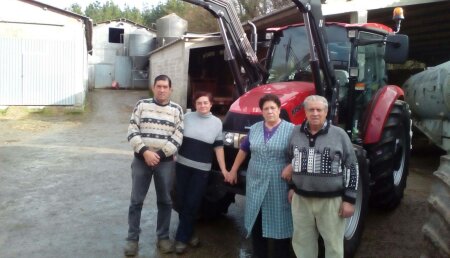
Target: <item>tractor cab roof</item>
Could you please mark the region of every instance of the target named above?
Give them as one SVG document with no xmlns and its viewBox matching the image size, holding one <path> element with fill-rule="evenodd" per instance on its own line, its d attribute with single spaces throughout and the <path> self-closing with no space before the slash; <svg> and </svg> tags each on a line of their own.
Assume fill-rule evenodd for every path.
<svg viewBox="0 0 450 258">
<path fill-rule="evenodd" d="M 377 33 L 388 34 L 392 33 L 393 31 L 391 28 L 385 25 L 377 23 L 367 23 L 353 24 L 334 22 L 326 22 L 327 25 L 334 25 L 346 28 L 346 29 L 350 29 L 354 28 L 359 30 L 372 31 Z M 267 28 L 267 32 L 276 32 L 284 30 L 291 27 L 295 27 L 304 26 L 304 23 L 296 23 L 298 24 L 293 24 L 285 26 L 279 27 Z"/>
</svg>

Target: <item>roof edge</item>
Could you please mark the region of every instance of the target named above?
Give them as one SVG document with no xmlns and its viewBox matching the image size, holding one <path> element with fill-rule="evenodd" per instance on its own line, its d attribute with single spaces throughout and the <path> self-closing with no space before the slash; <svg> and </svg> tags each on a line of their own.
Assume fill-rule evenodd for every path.
<svg viewBox="0 0 450 258">
<path fill-rule="evenodd" d="M 23 2 L 37 6 L 56 12 L 61 13 L 64 15 L 71 16 L 78 19 L 81 19 L 85 25 L 85 29 L 86 45 L 88 53 L 92 53 L 92 30 L 93 24 L 92 20 L 88 17 L 81 15 L 62 9 L 37 1 L 33 0 L 18 0 L 22 2 Z"/>
</svg>

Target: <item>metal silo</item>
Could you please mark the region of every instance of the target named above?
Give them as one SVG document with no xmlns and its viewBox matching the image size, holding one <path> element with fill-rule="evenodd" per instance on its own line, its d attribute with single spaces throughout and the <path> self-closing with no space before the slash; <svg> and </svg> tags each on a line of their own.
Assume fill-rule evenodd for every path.
<svg viewBox="0 0 450 258">
<path fill-rule="evenodd" d="M 149 54 L 154 48 L 154 35 L 142 27 L 131 32 L 127 35 L 128 41 L 128 54 L 132 61 L 131 79 L 131 83 L 133 88 L 148 88 L 148 75 L 147 71 Z"/>
<path fill-rule="evenodd" d="M 129 33 L 128 38 L 128 50 L 129 56 L 146 56 L 147 54 L 153 50 L 152 42 L 154 37 L 152 33 L 151 33 L 145 29 L 141 28 L 139 28 Z"/>
<path fill-rule="evenodd" d="M 173 13 L 156 20 L 157 36 L 158 46 L 162 46 L 176 40 L 186 33 L 187 29 L 187 21 Z"/>
</svg>

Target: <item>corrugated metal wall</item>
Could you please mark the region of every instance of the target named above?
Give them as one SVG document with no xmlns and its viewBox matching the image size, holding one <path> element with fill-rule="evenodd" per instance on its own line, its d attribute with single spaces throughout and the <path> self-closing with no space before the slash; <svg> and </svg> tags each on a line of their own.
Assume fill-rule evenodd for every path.
<svg viewBox="0 0 450 258">
<path fill-rule="evenodd" d="M 0 105 L 8 105 L 8 103 L 22 103 L 22 59 L 21 55 L 22 51 L 22 45 L 20 44 L 20 40 L 14 39 L 0 39 L 1 62 L 0 63 Z"/>
<path fill-rule="evenodd" d="M 83 76 L 83 53 L 82 46 L 77 44 L 75 40 L 53 39 L 35 39 L 13 38 L 0 38 L 0 55 L 2 60 L 0 63 L 0 105 L 75 105 L 75 95 L 80 92 L 80 86 L 77 84 Z"/>
</svg>

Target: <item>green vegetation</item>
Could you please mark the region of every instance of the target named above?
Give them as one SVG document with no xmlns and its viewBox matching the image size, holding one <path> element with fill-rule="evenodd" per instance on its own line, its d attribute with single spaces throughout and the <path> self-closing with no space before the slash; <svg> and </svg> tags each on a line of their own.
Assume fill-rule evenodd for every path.
<svg viewBox="0 0 450 258">
<path fill-rule="evenodd" d="M 218 31 L 217 23 L 212 15 L 204 9 L 180 0 L 169 0 L 160 2 L 155 6 L 144 5 L 143 10 L 134 7 L 132 8 L 127 5 L 121 8 L 111 0 L 102 4 L 98 1 L 94 1 L 87 5 L 84 11 L 78 3 L 73 3 L 67 10 L 85 16 L 90 17 L 95 23 L 122 18 L 124 18 L 150 28 L 156 23 L 156 20 L 168 14 L 175 13 L 182 18 L 188 21 L 188 31 L 202 33 Z M 290 4 L 290 0 L 234 0 L 239 15 L 242 21 L 246 21 L 260 15 L 266 14 L 272 11 Z"/>
</svg>

